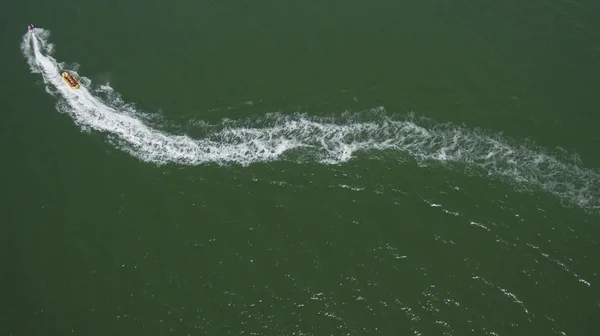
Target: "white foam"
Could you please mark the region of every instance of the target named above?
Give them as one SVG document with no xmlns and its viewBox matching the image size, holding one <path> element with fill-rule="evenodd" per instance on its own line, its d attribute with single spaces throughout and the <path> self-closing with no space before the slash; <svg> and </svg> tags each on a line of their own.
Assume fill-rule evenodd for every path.
<svg viewBox="0 0 600 336">
<path fill-rule="evenodd" d="M 121 100 L 119 95 L 106 83 L 94 89 L 90 80 L 69 69 L 83 83 L 80 89 L 72 90 L 63 82 L 60 73 L 66 67 L 51 56 L 53 45 L 48 42 L 49 31 L 37 28 L 35 34 L 25 34 L 21 48 L 33 73 L 41 73 L 48 91 L 59 99 L 58 109 L 69 114 L 77 125 L 84 130 L 107 133 L 112 143 L 140 160 L 157 164 L 199 165 L 208 163 L 248 165 L 254 163 L 285 159 L 296 160 L 307 159 L 327 164 L 338 164 L 350 160 L 360 152 L 368 155 L 374 151 L 394 152 L 394 159 L 412 157 L 419 165 L 436 164 L 463 169 L 470 173 L 504 179 L 521 188 L 535 187 L 551 193 L 563 200 L 597 212 L 600 208 L 600 175 L 599 171 L 582 167 L 579 161 L 550 155 L 545 150 L 529 144 L 512 144 L 508 139 L 453 124 L 440 124 L 410 115 L 399 118 L 388 117 L 384 108 L 380 107 L 358 113 L 345 113 L 334 118 L 314 117 L 298 113 L 290 115 L 271 113 L 254 120 L 223 120 L 220 124 L 193 123 L 203 131 L 203 138 L 194 139 L 184 134 L 176 135 L 149 126 L 150 115 Z"/>
</svg>

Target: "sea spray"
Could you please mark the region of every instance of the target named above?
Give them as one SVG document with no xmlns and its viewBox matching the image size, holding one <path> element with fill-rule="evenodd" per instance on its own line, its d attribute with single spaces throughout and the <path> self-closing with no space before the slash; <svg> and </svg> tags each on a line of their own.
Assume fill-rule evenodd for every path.
<svg viewBox="0 0 600 336">
<path fill-rule="evenodd" d="M 575 158 L 549 154 L 547 150 L 530 144 L 516 142 L 494 134 L 448 123 L 442 124 L 412 115 L 391 118 L 383 107 L 329 117 L 318 117 L 300 113 L 290 114 L 270 113 L 261 118 L 241 120 L 224 120 L 219 124 L 198 123 L 205 135 L 201 138 L 193 138 L 184 134 L 177 135 L 168 133 L 150 125 L 148 114 L 127 103 L 106 83 L 94 89 L 91 80 L 78 74 L 74 69 L 65 69 L 65 64 L 57 61 L 51 55 L 54 47 L 49 41 L 49 31 L 38 28 L 34 34 L 28 33 L 23 37 L 21 48 L 32 72 L 41 74 L 48 92 L 58 98 L 58 111 L 68 113 L 76 124 L 84 130 L 102 132 L 110 136 L 110 142 L 138 159 L 156 164 L 200 165 L 210 163 L 247 165 L 275 160 L 307 158 L 323 164 L 340 164 L 360 155 L 369 156 L 372 152 L 391 151 L 398 158 L 410 158 L 421 164 L 441 165 L 479 175 L 502 179 L 517 186 L 542 189 L 566 202 L 596 213 L 600 211 L 600 171 L 586 168 Z M 60 75 L 63 70 L 71 71 L 82 83 L 81 89 L 73 90 L 64 83 Z M 305 153 L 298 156 L 290 155 L 298 152 Z"/>
</svg>

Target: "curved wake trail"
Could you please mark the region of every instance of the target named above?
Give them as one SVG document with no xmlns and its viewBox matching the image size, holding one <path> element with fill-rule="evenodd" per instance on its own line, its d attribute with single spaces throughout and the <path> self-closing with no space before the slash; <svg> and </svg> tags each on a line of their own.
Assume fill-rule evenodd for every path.
<svg viewBox="0 0 600 336">
<path fill-rule="evenodd" d="M 91 81 L 71 70 L 82 83 L 80 89 L 74 91 L 64 83 L 60 74 L 65 67 L 51 56 L 53 47 L 48 41 L 49 31 L 37 28 L 35 33 L 24 35 L 21 47 L 33 73 L 41 73 L 48 92 L 59 98 L 58 109 L 69 114 L 77 125 L 85 129 L 108 133 L 118 147 L 143 161 L 159 164 L 172 163 L 186 165 L 198 165 L 212 162 L 221 164 L 234 163 L 244 165 L 281 159 L 294 153 L 328 165 L 345 162 L 359 151 L 388 151 L 409 156 L 421 164 L 428 162 L 461 167 L 472 173 L 504 179 L 517 186 L 538 188 L 553 194 L 568 203 L 577 205 L 589 211 L 600 212 L 600 175 L 599 171 L 582 167 L 577 158 L 561 158 L 547 154 L 542 148 L 529 145 L 515 145 L 505 138 L 451 124 L 440 124 L 413 117 L 403 120 L 395 120 L 386 115 L 382 106 L 360 114 L 346 113 L 336 118 L 312 117 L 303 114 L 285 115 L 273 113 L 257 120 L 225 121 L 218 125 L 203 125 L 207 135 L 199 140 L 185 135 L 173 135 L 150 127 L 141 120 L 144 113 L 126 105 L 114 93 L 106 102 L 90 91 Z M 103 90 L 113 92 L 105 86 Z"/>
</svg>

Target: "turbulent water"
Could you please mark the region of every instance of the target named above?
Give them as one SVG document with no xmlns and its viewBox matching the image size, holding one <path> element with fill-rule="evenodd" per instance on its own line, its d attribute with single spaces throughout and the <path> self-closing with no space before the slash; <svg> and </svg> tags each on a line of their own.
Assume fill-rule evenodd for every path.
<svg viewBox="0 0 600 336">
<path fill-rule="evenodd" d="M 253 163 L 277 160 L 314 161 L 326 164 L 339 164 L 359 155 L 386 154 L 385 158 L 391 160 L 415 160 L 422 165 L 442 165 L 469 173 L 501 179 L 520 189 L 540 189 L 552 194 L 568 204 L 573 204 L 596 214 L 600 208 L 600 171 L 583 166 L 576 154 L 548 150 L 529 143 L 522 143 L 488 132 L 448 123 L 443 124 L 413 115 L 392 115 L 381 106 L 367 111 L 348 112 L 332 117 L 314 117 L 300 113 L 292 114 L 270 113 L 261 118 L 253 120 L 225 120 L 219 124 L 196 123 L 204 136 L 198 139 L 183 135 L 170 134 L 152 126 L 150 115 L 124 102 L 116 92 L 107 84 L 94 87 L 89 79 L 77 73 L 76 68 L 69 68 L 51 56 L 54 47 L 49 40 L 50 31 L 38 28 L 33 34 L 25 33 L 22 43 L 22 50 L 30 66 L 31 71 L 42 75 L 48 92 L 58 98 L 57 107 L 59 111 L 68 113 L 82 130 L 104 132 L 115 145 L 141 160 L 157 164 L 199 165 L 208 163 L 249 165 Z M 72 73 L 83 83 L 79 90 L 73 90 L 64 83 L 61 76 L 63 69 Z"/>
</svg>

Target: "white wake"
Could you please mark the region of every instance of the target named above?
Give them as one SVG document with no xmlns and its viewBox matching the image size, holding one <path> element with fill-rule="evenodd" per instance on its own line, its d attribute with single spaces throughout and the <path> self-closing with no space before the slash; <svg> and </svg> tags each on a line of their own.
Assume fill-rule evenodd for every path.
<svg viewBox="0 0 600 336">
<path fill-rule="evenodd" d="M 564 201 L 595 212 L 600 211 L 600 173 L 594 169 L 584 168 L 577 158 L 564 155 L 549 155 L 544 149 L 531 145 L 515 144 L 507 138 L 451 124 L 440 124 L 411 116 L 399 120 L 387 116 L 383 106 L 359 113 L 345 113 L 334 118 L 314 117 L 303 114 L 288 115 L 272 113 L 256 120 L 227 121 L 214 125 L 202 124 L 206 135 L 199 139 L 173 134 L 153 128 L 143 121 L 147 115 L 122 101 L 107 85 L 94 89 L 90 80 L 69 69 L 82 83 L 80 89 L 74 91 L 62 81 L 61 72 L 66 66 L 52 58 L 53 45 L 48 42 L 49 31 L 37 28 L 34 34 L 27 33 L 23 38 L 21 47 L 33 73 L 41 74 L 48 92 L 57 97 L 59 111 L 68 113 L 79 127 L 85 130 L 107 133 L 115 145 L 141 160 L 158 164 L 200 165 L 208 163 L 248 165 L 253 163 L 287 159 L 294 160 L 308 160 L 329 164 L 344 163 L 359 153 L 390 153 L 394 157 L 412 158 L 420 164 L 439 164 L 481 175 L 504 179 L 516 186 L 537 188 L 550 192 Z M 108 93 L 108 99 L 100 99 L 101 93 Z"/>
</svg>

